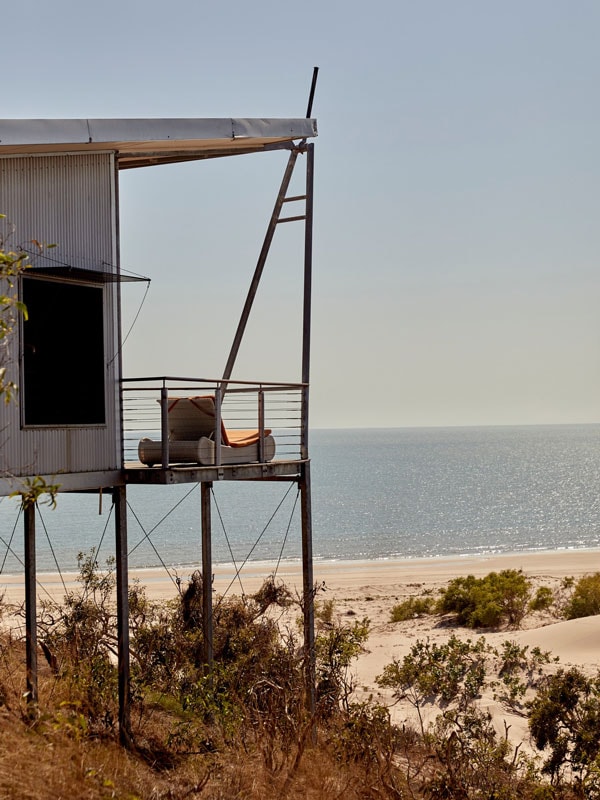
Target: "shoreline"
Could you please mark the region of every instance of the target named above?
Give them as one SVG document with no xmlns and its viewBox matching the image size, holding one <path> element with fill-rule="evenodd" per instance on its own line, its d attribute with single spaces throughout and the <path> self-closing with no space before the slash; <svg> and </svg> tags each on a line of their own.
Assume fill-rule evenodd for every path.
<svg viewBox="0 0 600 800">
<path fill-rule="evenodd" d="M 600 570 L 600 548 L 530 551 L 523 551 L 515 553 L 437 556 L 418 558 L 363 560 L 318 560 L 313 563 L 314 581 L 335 593 L 342 589 L 359 589 L 367 585 L 391 588 L 395 585 L 399 588 L 407 584 L 438 585 L 458 576 L 472 574 L 479 577 L 493 571 L 508 569 L 520 569 L 531 577 L 551 576 L 559 579 L 571 575 L 575 577 Z M 213 564 L 214 593 L 248 594 L 256 591 L 267 577 L 273 574 L 277 561 L 257 561 L 246 563 L 240 573 L 241 582 L 232 563 Z M 199 564 L 170 568 L 171 579 L 163 567 L 134 568 L 129 571 L 130 581 L 137 580 L 146 588 L 150 599 L 166 599 L 177 595 L 176 576 L 184 583 Z M 60 573 L 50 571 L 41 571 L 37 574 L 39 586 L 38 593 L 58 599 L 78 586 L 78 571 Z M 24 574 L 0 575 L 0 590 L 9 602 L 21 602 L 24 594 Z M 302 589 L 302 563 L 298 560 L 280 562 L 276 577 L 296 590 Z"/>
</svg>

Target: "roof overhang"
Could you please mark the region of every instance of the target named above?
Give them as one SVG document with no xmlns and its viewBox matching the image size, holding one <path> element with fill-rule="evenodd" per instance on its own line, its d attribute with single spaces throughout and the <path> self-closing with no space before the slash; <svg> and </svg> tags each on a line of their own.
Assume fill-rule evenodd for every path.
<svg viewBox="0 0 600 800">
<path fill-rule="evenodd" d="M 114 152 L 120 169 L 242 154 L 274 149 L 292 147 L 296 141 L 317 136 L 316 119 L 295 118 L 245 119 L 224 118 L 220 119 L 177 118 L 173 119 L 112 119 L 26 120 L 8 119 L 0 120 L 0 156 L 11 155 L 60 154 L 86 152 Z"/>
<path fill-rule="evenodd" d="M 36 267 L 27 267 L 23 274 L 25 278 L 32 277 L 50 278 L 75 281 L 93 284 L 98 284 L 132 282 L 150 282 L 149 278 L 143 276 L 125 272 L 114 272 L 83 268 L 66 265 L 60 265 L 56 266 Z"/>
</svg>

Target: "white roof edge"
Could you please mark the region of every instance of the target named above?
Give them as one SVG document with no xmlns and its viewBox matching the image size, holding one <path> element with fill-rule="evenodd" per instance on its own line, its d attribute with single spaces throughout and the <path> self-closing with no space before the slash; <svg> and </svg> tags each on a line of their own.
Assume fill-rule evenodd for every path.
<svg viewBox="0 0 600 800">
<path fill-rule="evenodd" d="M 178 141 L 195 142 L 200 149 L 203 142 L 210 142 L 212 148 L 215 142 L 228 142 L 245 140 L 250 146 L 254 140 L 257 144 L 315 137 L 317 133 L 316 119 L 299 118 L 176 118 L 170 119 L 149 118 L 145 119 L 0 119 L 0 153 L 5 152 L 11 147 L 19 147 L 21 153 L 24 146 L 47 147 L 50 152 L 53 146 L 84 145 L 117 145 L 127 147 L 127 143 L 145 144 L 168 142 L 172 144 Z"/>
</svg>

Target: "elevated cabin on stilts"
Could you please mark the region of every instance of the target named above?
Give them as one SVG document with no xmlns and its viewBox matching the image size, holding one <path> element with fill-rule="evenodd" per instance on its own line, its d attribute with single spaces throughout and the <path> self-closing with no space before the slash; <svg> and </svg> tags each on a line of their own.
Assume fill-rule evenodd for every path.
<svg viewBox="0 0 600 800">
<path fill-rule="evenodd" d="M 31 246 L 30 268 L 19 278 L 18 292 L 29 313 L 12 336 L 7 376 L 20 387 L 14 402 L 0 404 L 0 497 L 16 490 L 29 478 L 41 476 L 64 492 L 111 491 L 115 505 L 119 655 L 120 730 L 124 742 L 129 736 L 128 581 L 126 491 L 129 484 L 199 483 L 201 487 L 202 551 L 205 660 L 212 662 L 211 513 L 210 489 L 214 481 L 285 480 L 300 485 L 304 579 L 304 626 L 309 704 L 313 703 L 314 672 L 310 474 L 308 447 L 308 416 L 312 245 L 313 153 L 316 122 L 312 118 L 290 119 L 230 119 L 0 120 L 0 208 L 16 232 L 16 241 L 59 243 L 55 251 Z M 131 379 L 121 373 L 120 282 L 130 279 L 119 268 L 119 170 L 283 149 L 290 155 L 223 375 L 215 380 L 163 376 Z M 231 375 L 276 226 L 286 220 L 304 224 L 304 271 L 302 372 L 297 383 L 235 382 Z M 37 698 L 35 507 L 25 508 L 25 579 L 28 689 L 33 700 Z M 286 195 L 297 160 L 305 161 L 306 192 L 294 198 Z M 177 337 L 176 324 L 172 321 L 164 335 Z M 289 201 L 297 201 L 290 217 L 283 212 Z M 296 432 L 296 440 L 285 437 L 285 428 Z"/>
</svg>

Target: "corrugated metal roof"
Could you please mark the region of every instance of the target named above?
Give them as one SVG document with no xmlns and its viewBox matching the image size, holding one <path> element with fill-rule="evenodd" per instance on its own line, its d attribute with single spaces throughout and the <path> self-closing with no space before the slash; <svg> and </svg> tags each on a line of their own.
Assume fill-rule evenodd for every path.
<svg viewBox="0 0 600 800">
<path fill-rule="evenodd" d="M 317 136 L 317 120 L 300 118 L 280 119 L 221 119 L 177 118 L 173 119 L 140 119 L 0 120 L 0 155 L 22 155 L 40 153 L 96 152 L 111 151 L 115 153 L 120 169 L 155 164 L 226 156 L 287 146 L 294 141 Z"/>
</svg>

